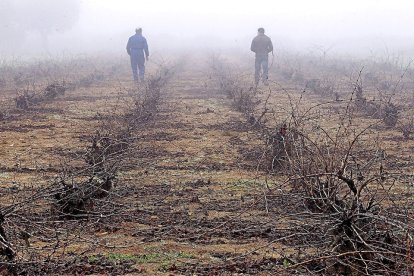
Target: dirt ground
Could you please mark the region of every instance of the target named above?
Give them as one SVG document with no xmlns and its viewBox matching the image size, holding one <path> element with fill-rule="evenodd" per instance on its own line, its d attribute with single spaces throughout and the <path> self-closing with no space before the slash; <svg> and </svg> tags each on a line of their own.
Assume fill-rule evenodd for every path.
<svg viewBox="0 0 414 276">
<path fill-rule="evenodd" d="M 27 271 L 39 271 L 59 274 L 156 275 L 252 275 L 291 275 L 291 271 L 286 270 L 293 255 L 298 253 L 296 240 L 289 238 L 284 218 L 277 215 L 281 209 L 290 208 L 279 196 L 272 197 L 272 190 L 285 179 L 277 176 L 271 177 L 257 166 L 263 156 L 263 141 L 258 132 L 251 127 L 244 116 L 233 108 L 229 99 L 209 84 L 206 72 L 185 67 L 171 79 L 163 91 L 161 109 L 153 120 L 135 131 L 136 139 L 128 157 L 128 162 L 120 171 L 112 193 L 105 203 L 116 206 L 114 213 L 105 213 L 98 220 L 67 222 L 67 241 L 71 241 L 50 260 L 27 265 Z M 3 194 L 2 205 L 8 205 L 13 199 L 13 190 L 18 194 L 28 188 L 47 186 L 61 173 L 66 164 L 73 162 L 73 155 L 88 144 L 83 138 L 93 133 L 100 123 L 97 114 L 103 115 L 115 113 L 127 101 L 134 85 L 126 74 L 121 80 L 108 79 L 67 92 L 65 96 L 40 104 L 27 111 L 12 109 L 9 117 L 0 122 L 0 190 Z M 413 168 L 414 143 L 403 139 L 392 131 L 380 127 L 380 135 L 384 136 L 385 146 L 390 155 L 395 155 L 399 165 L 408 175 Z M 259 86 L 264 99 L 270 92 L 276 123 L 287 114 L 286 107 L 289 101 L 285 89 L 299 97 L 300 92 L 294 84 L 285 81 L 283 88 L 272 82 L 270 88 Z M 48 241 L 34 237 L 30 241 L 30 246 L 46 256 L 49 249 L 41 250 Z M 306 95 L 306 105 L 317 104 L 324 100 L 314 95 Z M 57 266 L 52 270 L 51 262 L 56 262 Z M 64 265 L 66 257 L 70 264 Z"/>
</svg>

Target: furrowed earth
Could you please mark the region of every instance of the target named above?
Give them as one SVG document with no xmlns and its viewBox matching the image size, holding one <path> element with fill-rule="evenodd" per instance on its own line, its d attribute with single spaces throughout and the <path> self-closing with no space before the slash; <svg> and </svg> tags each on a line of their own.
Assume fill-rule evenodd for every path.
<svg viewBox="0 0 414 276">
<path fill-rule="evenodd" d="M 31 233 L 26 244 L 21 238 L 18 246 L 18 257 L 22 260 L 17 269 L 21 274 L 33 274 L 180 275 L 290 275 L 295 273 L 287 268 L 301 255 L 317 250 L 303 245 L 309 242 L 310 233 L 303 236 L 290 233 L 289 219 L 282 214 L 299 212 L 300 204 L 288 202 L 278 191 L 279 186 L 286 183 L 286 176 L 270 173 L 265 169 L 264 142 L 262 135 L 243 114 L 235 109 L 231 100 L 214 85 L 205 68 L 187 64 L 178 70 L 163 88 L 160 106 L 154 117 L 132 130 L 133 141 L 125 154 L 109 196 L 94 202 L 92 216 L 80 219 L 55 221 L 53 225 L 59 230 L 59 238 L 54 239 L 52 226 L 41 223 L 52 212 L 48 199 L 36 199 L 34 223 L 20 221 L 17 229 Z M 32 106 L 26 111 L 12 106 L 17 90 L 11 87 L 3 90 L 2 101 L 9 106 L 7 117 L 0 121 L 0 181 L 1 207 L 5 208 L 31 196 L 38 189 L 50 185 L 69 168 L 83 167 L 82 155 L 90 143 L 90 138 L 99 127 L 111 129 L 111 122 L 117 125 L 119 116 L 132 106 L 136 85 L 130 80 L 129 71 L 115 77 L 108 77 L 68 91 L 64 95 Z M 275 71 L 269 87 L 258 85 L 259 97 L 262 103 L 267 99 L 273 113 L 267 124 L 279 123 L 290 115 L 289 105 L 302 97 L 303 108 L 320 105 L 320 113 L 332 115 L 323 117 L 321 123 L 331 129 L 336 127 L 343 104 L 311 93 L 302 93 L 302 86 L 287 80 Z M 369 137 L 381 137 L 382 147 L 393 160 L 397 170 L 410 179 L 414 166 L 413 159 L 414 141 L 405 139 L 393 129 L 379 125 L 368 133 Z M 401 184 L 395 191 L 412 197 L 412 190 Z M 374 122 L 373 118 L 364 118 L 358 121 L 361 128 Z M 397 102 L 404 103 L 406 94 L 397 96 Z M 12 217 L 3 228 L 13 227 Z"/>
</svg>

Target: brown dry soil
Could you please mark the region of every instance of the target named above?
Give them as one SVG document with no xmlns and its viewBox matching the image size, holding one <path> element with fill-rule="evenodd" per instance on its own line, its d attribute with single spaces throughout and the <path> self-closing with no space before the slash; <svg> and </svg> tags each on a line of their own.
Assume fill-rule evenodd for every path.
<svg viewBox="0 0 414 276">
<path fill-rule="evenodd" d="M 280 198 L 269 196 L 266 202 L 263 193 L 267 186 L 272 187 L 277 178 L 267 179 L 265 173 L 256 169 L 258 162 L 262 156 L 262 140 L 258 133 L 250 127 L 243 115 L 233 109 L 230 100 L 202 82 L 205 77 L 203 72 L 184 71 L 176 75 L 166 87 L 160 112 L 153 121 L 136 131 L 137 141 L 127 165 L 120 173 L 112 194 L 106 201 L 115 206 L 114 211 L 93 222 L 69 222 L 74 242 L 66 247 L 66 252 L 57 263 L 64 263 L 65 256 L 71 256 L 71 263 L 53 267 L 47 263 L 35 264 L 42 273 L 72 274 L 189 275 L 246 274 L 279 275 L 290 274 L 284 269 L 290 261 L 286 258 L 294 252 L 293 246 L 297 241 L 288 238 L 281 218 L 276 216 L 280 208 L 288 208 Z M 119 89 L 117 82 L 103 81 L 89 87 L 67 92 L 65 96 L 32 108 L 28 111 L 13 110 L 9 119 L 0 122 L 0 190 L 6 191 L 22 189 L 34 185 L 47 185 L 58 175 L 71 155 L 85 148 L 85 141 L 81 138 L 92 134 L 98 125 L 97 114 L 109 114 L 118 108 L 128 96 L 127 90 Z M 275 106 L 282 107 L 288 101 L 286 96 L 281 96 Z M 33 240 L 30 246 L 40 248 L 43 241 Z M 126 78 L 121 81 L 123 87 L 133 87 Z M 402 142 L 388 141 L 396 148 L 400 147 Z M 75 239 L 76 233 L 82 233 L 85 239 Z M 282 93 L 276 85 L 272 89 L 274 93 Z M 406 145 L 406 151 L 413 150 L 413 145 Z M 319 102 L 311 97 L 309 101 Z"/>
</svg>

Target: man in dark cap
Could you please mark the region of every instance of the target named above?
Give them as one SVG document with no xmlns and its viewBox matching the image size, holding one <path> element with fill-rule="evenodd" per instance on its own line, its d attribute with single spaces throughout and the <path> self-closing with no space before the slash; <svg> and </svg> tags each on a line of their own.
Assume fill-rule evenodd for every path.
<svg viewBox="0 0 414 276">
<path fill-rule="evenodd" d="M 258 35 L 252 40 L 251 47 L 251 51 L 255 52 L 255 84 L 257 85 L 259 81 L 261 69 L 263 70 L 262 75 L 263 84 L 268 85 L 268 54 L 273 51 L 273 47 L 272 42 L 270 38 L 263 33 L 265 32 L 264 28 L 258 28 Z"/>
<path fill-rule="evenodd" d="M 144 80 L 145 68 L 145 58 L 148 62 L 149 57 L 149 53 L 148 46 L 146 38 L 142 36 L 142 28 L 138 28 L 135 30 L 136 34 L 130 37 L 127 44 L 126 48 L 127 52 L 130 57 L 131 64 L 134 80 L 138 82 L 138 73 L 137 66 L 139 70 L 139 78 L 142 82 Z M 144 55 L 145 52 L 145 57 Z"/>
</svg>

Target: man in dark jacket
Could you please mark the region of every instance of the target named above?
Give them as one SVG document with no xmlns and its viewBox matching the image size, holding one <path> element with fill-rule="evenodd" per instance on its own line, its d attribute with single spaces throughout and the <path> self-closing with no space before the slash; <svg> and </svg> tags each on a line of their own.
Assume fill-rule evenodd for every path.
<svg viewBox="0 0 414 276">
<path fill-rule="evenodd" d="M 148 46 L 146 38 L 142 36 L 142 28 L 138 28 L 135 30 L 136 34 L 130 37 L 127 44 L 126 48 L 127 52 L 130 57 L 131 64 L 134 80 L 138 82 L 138 73 L 137 66 L 139 70 L 139 77 L 142 82 L 144 80 L 145 68 L 145 58 L 148 62 L 149 57 L 149 53 Z M 143 56 L 145 52 L 145 57 Z"/>
<path fill-rule="evenodd" d="M 264 28 L 258 28 L 258 34 L 253 40 L 251 44 L 251 51 L 255 52 L 255 82 L 257 86 L 260 76 L 261 69 L 263 70 L 262 75 L 263 84 L 268 85 L 267 78 L 268 80 L 268 53 L 273 52 L 273 47 L 272 42 L 270 38 L 264 34 Z"/>
</svg>

